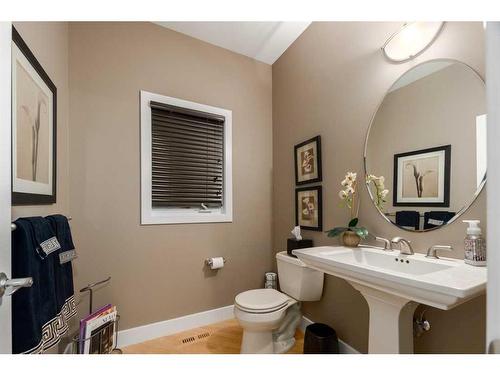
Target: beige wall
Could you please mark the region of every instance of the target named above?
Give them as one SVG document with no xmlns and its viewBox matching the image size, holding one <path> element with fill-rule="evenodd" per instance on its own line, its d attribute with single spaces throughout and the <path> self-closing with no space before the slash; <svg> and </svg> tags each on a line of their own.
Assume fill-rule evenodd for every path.
<svg viewBox="0 0 500 375">
<path fill-rule="evenodd" d="M 365 135 L 374 112 L 385 94 L 395 80 L 409 68 L 423 61 L 435 58 L 452 58 L 465 62 L 484 76 L 484 60 L 483 29 L 481 23 L 447 23 L 442 33 L 432 46 L 416 59 L 404 64 L 390 64 L 381 56 L 380 47 L 391 34 L 400 27 L 400 23 L 359 23 L 334 22 L 330 23 L 313 23 L 273 66 L 273 187 L 274 251 L 285 249 L 286 240 L 294 223 L 294 192 L 293 145 L 318 134 L 322 136 L 324 229 L 345 225 L 349 214 L 337 206 L 339 185 L 347 169 L 363 173 L 362 159 Z M 433 326 L 432 332 L 415 341 L 415 352 L 483 352 L 485 336 L 485 303 L 483 296 L 448 312 L 428 308 L 427 315 Z M 362 352 L 367 351 L 368 307 L 362 296 L 344 281 L 334 277 L 327 277 L 322 302 L 304 304 L 304 313 L 313 320 L 326 322 L 334 327 L 341 338 Z M 360 223 L 376 234 L 388 237 L 400 235 L 412 240 L 417 250 L 421 252 L 436 243 L 453 245 L 457 249 L 453 256 L 462 257 L 465 228 L 460 222 L 426 234 L 411 233 L 400 230 L 383 220 L 369 200 L 366 188 L 361 187 Z M 463 218 L 484 218 L 485 196 L 484 192 Z M 316 245 L 338 245 L 338 240 L 329 238 L 323 233 L 304 231 L 304 238 L 313 238 Z"/>
<path fill-rule="evenodd" d="M 270 66 L 149 23 L 71 23 L 69 37 L 71 152 L 71 202 L 72 226 L 79 253 L 77 262 L 76 287 L 111 275 L 111 283 L 96 293 L 96 304 L 110 302 L 117 305 L 121 315 L 120 330 L 232 304 L 235 295 L 242 291 L 263 286 L 263 272 L 272 268 L 271 216 L 272 202 L 272 83 Z M 139 90 L 143 90 L 233 110 L 233 223 L 140 226 Z M 204 270 L 204 259 L 211 256 L 226 256 L 226 266 L 217 273 Z"/>
<path fill-rule="evenodd" d="M 14 22 L 13 24 L 57 88 L 57 203 L 53 205 L 31 206 L 15 206 L 12 210 L 12 219 L 23 216 L 43 216 L 54 213 L 69 214 L 69 126 L 68 122 L 69 114 L 68 69 L 68 24 L 64 22 Z"/>
<path fill-rule="evenodd" d="M 367 150 L 367 173 L 385 176 L 385 185 L 390 190 L 384 212 L 394 212 L 402 210 L 414 210 L 422 213 L 432 210 L 458 212 L 470 202 L 477 190 L 476 177 L 477 173 L 476 160 L 476 116 L 486 114 L 486 94 L 485 85 L 476 73 L 463 64 L 453 64 L 387 94 L 378 110 L 371 128 Z M 440 146 L 451 145 L 451 166 L 450 203 L 449 207 L 413 207 L 393 206 L 393 163 L 395 154 Z M 479 220 L 486 219 L 486 206 Z"/>
</svg>

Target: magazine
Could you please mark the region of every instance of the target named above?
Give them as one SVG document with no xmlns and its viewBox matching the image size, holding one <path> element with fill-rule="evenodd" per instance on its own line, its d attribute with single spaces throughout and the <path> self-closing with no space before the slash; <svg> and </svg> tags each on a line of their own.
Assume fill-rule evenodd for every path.
<svg viewBox="0 0 500 375">
<path fill-rule="evenodd" d="M 111 308 L 113 306 L 110 304 L 106 304 L 108 305 L 103 306 L 93 313 L 92 313 L 85 318 L 81 320 L 80 319 L 80 323 L 79 338 L 80 338 L 78 348 L 78 353 L 83 353 L 84 341 L 83 339 L 85 335 L 85 329 L 87 321 L 88 321 L 99 315 L 105 311 Z"/>
<path fill-rule="evenodd" d="M 89 354 L 107 354 L 111 352 L 114 346 L 114 339 L 115 331 L 114 327 L 115 327 L 114 321 L 109 321 L 103 325 L 95 330 L 92 331 L 90 341 Z"/>
<path fill-rule="evenodd" d="M 90 352 L 91 341 L 92 342 L 91 338 L 93 334 L 99 332 L 99 329 L 107 323 L 110 322 L 114 323 L 116 319 L 117 312 L 116 311 L 116 307 L 112 307 L 99 315 L 86 322 L 83 353 L 88 355 Z"/>
<path fill-rule="evenodd" d="M 116 306 L 107 305 L 81 321 L 80 326 L 80 339 L 81 337 L 79 353 L 87 354 L 91 353 L 100 354 L 110 353 L 113 348 L 115 343 L 115 324 L 117 316 Z"/>
</svg>

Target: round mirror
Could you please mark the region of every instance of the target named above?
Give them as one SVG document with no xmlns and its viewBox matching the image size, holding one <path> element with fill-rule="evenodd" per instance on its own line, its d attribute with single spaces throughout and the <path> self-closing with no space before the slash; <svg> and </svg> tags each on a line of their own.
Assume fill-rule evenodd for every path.
<svg viewBox="0 0 500 375">
<path fill-rule="evenodd" d="M 374 115 L 366 138 L 364 155 L 365 169 L 370 197 L 384 218 L 401 228 L 413 231 L 424 231 L 436 229 L 454 221 L 469 207 L 479 194 L 486 181 L 486 93 L 484 81 L 472 68 L 465 64 L 454 60 L 432 60 L 414 67 L 401 76 L 391 87 Z"/>
</svg>

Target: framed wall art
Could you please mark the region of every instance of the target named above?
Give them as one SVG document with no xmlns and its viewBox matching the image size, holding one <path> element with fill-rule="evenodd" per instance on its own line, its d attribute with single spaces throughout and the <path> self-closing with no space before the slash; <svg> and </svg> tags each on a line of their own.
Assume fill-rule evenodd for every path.
<svg viewBox="0 0 500 375">
<path fill-rule="evenodd" d="M 317 231 L 322 231 L 322 187 L 320 186 L 297 188 L 295 197 L 296 201 L 296 207 L 295 211 L 296 215 L 296 225 L 300 225 L 301 229 Z"/>
<path fill-rule="evenodd" d="M 296 185 L 300 185 L 319 182 L 322 180 L 321 151 L 321 136 L 317 136 L 294 146 L 295 173 Z"/>
<path fill-rule="evenodd" d="M 450 201 L 450 180 L 451 158 L 451 145 L 442 146 L 403 153 L 394 155 L 394 179 L 393 202 L 393 206 L 447 207 L 449 207 Z"/>
<path fill-rule="evenodd" d="M 13 26 L 12 31 L 12 205 L 23 205 L 51 204 L 56 202 L 56 140 L 57 94 L 56 87 L 15 28 Z"/>
</svg>

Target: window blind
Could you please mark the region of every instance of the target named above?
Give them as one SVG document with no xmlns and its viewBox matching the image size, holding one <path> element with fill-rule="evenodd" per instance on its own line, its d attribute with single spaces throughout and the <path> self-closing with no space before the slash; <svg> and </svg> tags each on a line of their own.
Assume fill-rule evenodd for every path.
<svg viewBox="0 0 500 375">
<path fill-rule="evenodd" d="M 151 101 L 152 135 L 152 208 L 191 208 L 196 207 L 219 208 L 223 205 L 224 153 L 224 116 L 188 109 Z"/>
</svg>

